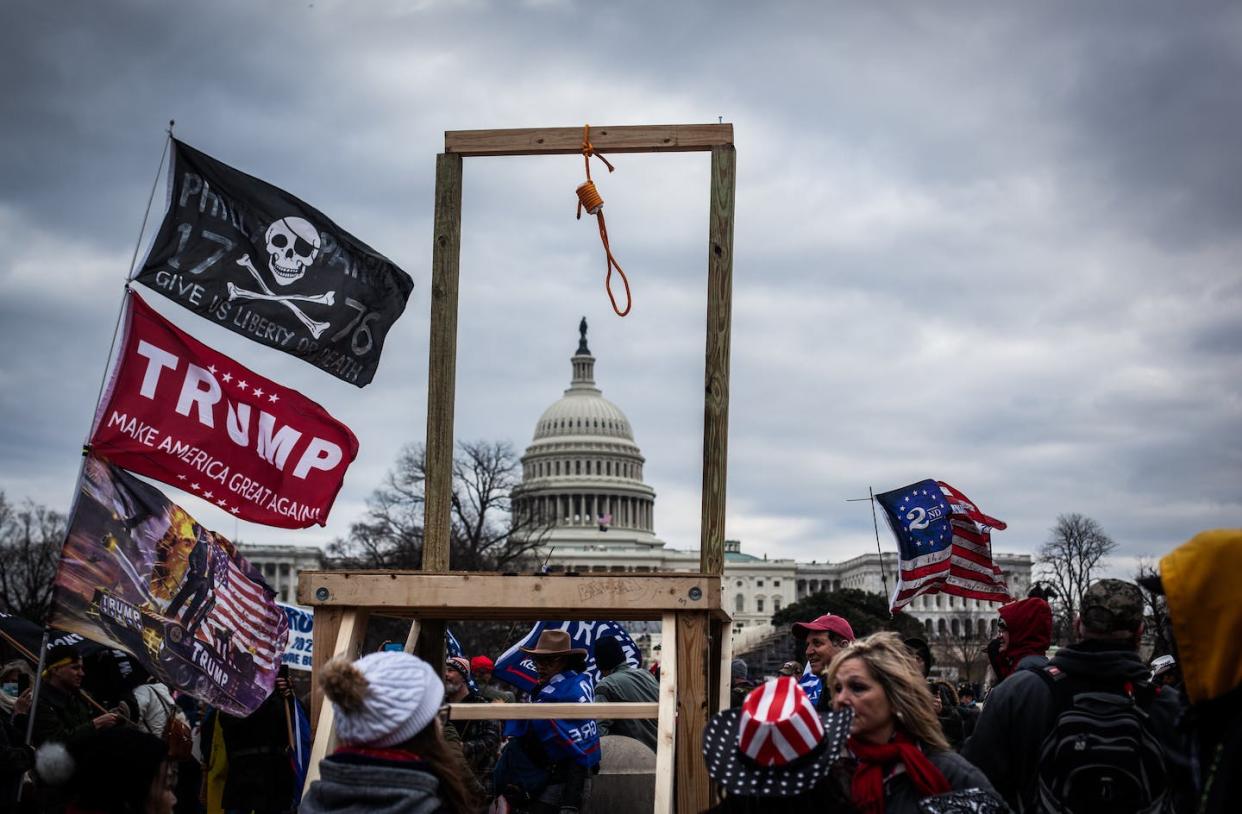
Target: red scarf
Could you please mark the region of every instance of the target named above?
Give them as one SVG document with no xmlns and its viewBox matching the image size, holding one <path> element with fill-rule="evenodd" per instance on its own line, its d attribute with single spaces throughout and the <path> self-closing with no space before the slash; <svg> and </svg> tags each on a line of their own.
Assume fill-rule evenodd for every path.
<svg viewBox="0 0 1242 814">
<path fill-rule="evenodd" d="M 406 749 L 345 745 L 338 748 L 334 754 L 354 755 L 391 762 L 422 762 L 423 758 L 416 753 Z"/>
<path fill-rule="evenodd" d="M 951 790 L 949 783 L 940 770 L 932 763 L 907 734 L 899 730 L 888 744 L 878 745 L 864 743 L 853 737 L 848 739 L 848 748 L 859 759 L 851 781 L 851 798 L 861 814 L 883 814 L 885 809 L 883 782 L 889 767 L 899 760 L 903 763 L 907 774 L 922 797 L 944 793 Z"/>
</svg>

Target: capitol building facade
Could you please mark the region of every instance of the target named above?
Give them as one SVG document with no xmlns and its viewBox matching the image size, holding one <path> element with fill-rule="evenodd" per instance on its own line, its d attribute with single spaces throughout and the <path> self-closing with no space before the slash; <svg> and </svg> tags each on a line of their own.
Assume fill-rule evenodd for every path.
<svg viewBox="0 0 1242 814">
<path fill-rule="evenodd" d="M 698 572 L 699 551 L 668 547 L 656 534 L 656 491 L 643 480 L 644 459 L 624 411 L 604 397 L 594 378 L 595 359 L 588 346 L 583 319 L 578 347 L 571 359 L 571 386 L 537 420 L 533 439 L 522 458 L 522 482 L 513 495 L 513 511 L 540 531 L 538 554 L 550 572 L 607 573 Z M 740 540 L 725 540 L 724 603 L 733 616 L 735 637 L 752 627 L 765 627 L 780 608 L 819 591 L 855 588 L 888 596 L 896 585 L 897 552 L 867 553 L 839 563 L 762 558 L 743 552 Z M 930 639 L 995 633 L 996 604 L 934 594 L 916 598 L 905 610 L 923 624 Z M 993 554 L 1014 596 L 1024 596 L 1031 583 L 1030 555 Z"/>
</svg>

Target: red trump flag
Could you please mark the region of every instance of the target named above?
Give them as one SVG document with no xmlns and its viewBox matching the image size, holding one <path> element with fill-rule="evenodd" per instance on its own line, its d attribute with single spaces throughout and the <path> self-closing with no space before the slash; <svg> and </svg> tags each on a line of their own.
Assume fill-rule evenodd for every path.
<svg viewBox="0 0 1242 814">
<path fill-rule="evenodd" d="M 194 339 L 164 319 L 131 290 L 128 300 L 121 354 L 98 410 L 90 444 L 92 451 L 125 468 L 186 490 L 245 520 L 292 529 L 324 524 L 359 445 L 352 431 L 316 403 L 257 374 Z"/>
</svg>

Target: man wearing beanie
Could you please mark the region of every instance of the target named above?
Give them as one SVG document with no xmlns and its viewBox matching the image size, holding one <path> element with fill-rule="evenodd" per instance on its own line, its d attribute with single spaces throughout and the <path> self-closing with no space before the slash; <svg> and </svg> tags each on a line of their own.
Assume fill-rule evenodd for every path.
<svg viewBox="0 0 1242 814">
<path fill-rule="evenodd" d="M 515 703 L 515 694 L 498 686 L 493 680 L 494 663 L 487 655 L 479 655 L 472 658 L 469 664 L 471 672 L 478 687 L 479 694 L 487 701 L 491 703 Z"/>
<path fill-rule="evenodd" d="M 438 671 L 418 657 L 402 652 L 385 651 L 369 654 L 352 663 L 339 656 L 325 665 L 320 680 L 325 697 L 332 703 L 339 749 L 319 764 L 320 779 L 312 783 L 299 808 L 299 814 L 424 814 L 475 811 L 479 802 L 467 785 L 469 772 L 459 749 L 445 741 L 439 713 L 445 690 Z"/>
<path fill-rule="evenodd" d="M 500 742 L 500 728 L 496 721 L 485 720 L 451 721 L 445 725 L 446 740 L 458 743 L 466 760 L 473 772 L 476 784 L 476 791 L 482 796 L 488 796 L 490 789 L 492 772 L 498 753 Z M 456 704 L 464 703 L 477 704 L 487 703 L 486 699 L 470 688 L 470 665 L 463 657 L 448 657 L 443 674 L 446 702 Z"/>
<path fill-rule="evenodd" d="M 69 742 L 80 739 L 98 730 L 114 727 L 122 721 L 121 716 L 112 712 L 100 713 L 85 702 L 80 693 L 85 673 L 80 653 L 74 645 L 62 644 L 48 649 L 43 674 L 44 681 L 36 705 L 32 743 L 36 746 L 48 741 Z"/>
<path fill-rule="evenodd" d="M 628 664 L 620 639 L 613 637 L 599 639 L 594 646 L 596 665 L 603 677 L 596 687 L 596 701 L 601 702 L 657 702 L 659 695 L 659 682 L 647 671 L 634 668 Z M 637 739 L 655 752 L 657 745 L 657 721 L 650 719 L 616 720 L 602 720 L 598 722 L 600 735 L 617 735 Z"/>
</svg>

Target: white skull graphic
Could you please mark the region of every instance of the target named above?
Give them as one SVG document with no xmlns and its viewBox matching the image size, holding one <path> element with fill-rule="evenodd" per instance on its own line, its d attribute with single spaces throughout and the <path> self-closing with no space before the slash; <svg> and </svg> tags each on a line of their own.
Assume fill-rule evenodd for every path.
<svg viewBox="0 0 1242 814">
<path fill-rule="evenodd" d="M 269 268 L 277 285 L 286 286 L 300 279 L 318 256 L 321 243 L 316 229 L 306 220 L 296 217 L 285 217 L 274 222 L 268 227 L 265 238 L 269 259 Z"/>
</svg>

